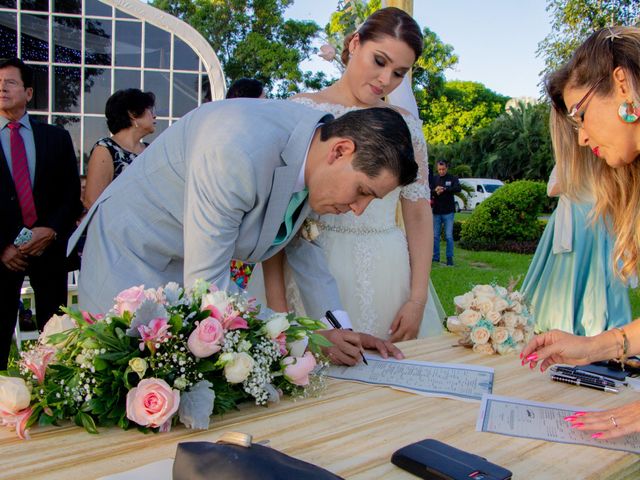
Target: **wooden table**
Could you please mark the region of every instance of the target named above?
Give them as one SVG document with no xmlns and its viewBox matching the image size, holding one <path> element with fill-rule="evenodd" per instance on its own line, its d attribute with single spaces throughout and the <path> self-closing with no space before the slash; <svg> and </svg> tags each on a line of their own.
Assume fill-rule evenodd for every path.
<svg viewBox="0 0 640 480">
<path fill-rule="evenodd" d="M 0 429 L 0 478 L 59 479 L 94 478 L 131 469 L 174 456 L 177 443 L 183 441 L 214 441 L 225 431 L 239 431 L 252 434 L 255 442 L 269 440 L 269 445 L 298 458 L 320 465 L 348 479 L 410 479 L 414 477 L 392 465 L 389 460 L 393 451 L 405 445 L 426 438 L 435 438 L 461 449 L 478 454 L 512 470 L 516 479 L 639 478 L 640 462 L 636 455 L 610 450 L 509 437 L 474 431 L 480 404 L 415 395 L 386 388 L 334 380 L 330 380 L 328 389 L 322 397 L 293 402 L 288 400 L 267 409 L 246 404 L 239 411 L 214 419 L 209 431 L 191 431 L 180 426 L 165 434 L 143 435 L 136 430 L 102 429 L 100 435 L 91 435 L 76 426 L 33 428 L 30 442 L 21 441 L 5 428 Z M 470 350 L 455 346 L 456 338 L 450 335 L 408 342 L 401 346 L 408 357 L 421 360 L 485 365 L 495 369 L 494 393 L 535 400 L 601 408 L 619 406 L 638 397 L 638 393 L 626 390 L 617 395 L 552 382 L 545 376 L 520 366 L 517 356 L 490 356 L 475 354 Z"/>
</svg>

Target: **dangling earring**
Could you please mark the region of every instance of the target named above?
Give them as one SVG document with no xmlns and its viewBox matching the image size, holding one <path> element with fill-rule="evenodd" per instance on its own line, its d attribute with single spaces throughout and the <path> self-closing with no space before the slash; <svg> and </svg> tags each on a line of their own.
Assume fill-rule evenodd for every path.
<svg viewBox="0 0 640 480">
<path fill-rule="evenodd" d="M 138 126 L 137 121 L 134 121 L 134 127 L 137 128 L 138 128 Z"/>
<path fill-rule="evenodd" d="M 635 102 L 629 102 L 624 101 L 620 106 L 618 112 L 619 117 L 626 123 L 633 123 L 637 121 L 640 116 L 640 107 L 637 106 Z"/>
</svg>

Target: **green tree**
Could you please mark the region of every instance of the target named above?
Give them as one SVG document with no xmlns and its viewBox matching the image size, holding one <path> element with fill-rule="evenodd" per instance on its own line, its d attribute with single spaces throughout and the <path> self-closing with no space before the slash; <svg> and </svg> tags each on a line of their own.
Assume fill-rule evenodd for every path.
<svg viewBox="0 0 640 480">
<path fill-rule="evenodd" d="M 322 74 L 303 73 L 300 69 L 299 64 L 316 51 L 311 42 L 321 29 L 314 21 L 284 20 L 283 12 L 292 4 L 294 0 L 154 0 L 151 5 L 170 13 L 188 23 L 209 41 L 219 59 L 228 83 L 240 77 L 252 77 L 261 80 L 274 95 L 281 97 L 297 92 L 304 85 L 322 84 L 325 80 Z"/>
<path fill-rule="evenodd" d="M 490 90 L 480 83 L 468 81 L 450 81 L 445 83 L 441 96 L 428 100 L 422 112 L 424 123 L 423 129 L 428 142 L 432 144 L 451 144 L 459 141 L 488 125 L 503 112 L 508 98 Z"/>
<path fill-rule="evenodd" d="M 572 53 L 592 32 L 605 27 L 616 25 L 630 25 L 637 24 L 640 19 L 640 2 L 636 0 L 548 0 L 546 10 L 552 15 L 552 31 L 538 46 L 537 55 L 545 59 L 545 70 L 541 73 L 548 73 L 555 70 L 569 59 Z"/>
<path fill-rule="evenodd" d="M 548 124 L 549 105 L 544 103 L 533 105 L 521 102 L 499 116 L 490 124 L 458 142 L 450 144 L 438 144 L 430 147 L 430 158 L 447 161 L 454 169 L 456 165 L 465 164 L 471 166 L 474 176 L 514 180 L 525 179 L 546 181 L 554 164 Z"/>
</svg>

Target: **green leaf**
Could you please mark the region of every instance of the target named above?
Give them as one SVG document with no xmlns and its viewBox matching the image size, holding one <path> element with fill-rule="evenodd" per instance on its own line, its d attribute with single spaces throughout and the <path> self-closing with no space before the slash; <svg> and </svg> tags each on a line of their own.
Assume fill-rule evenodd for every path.
<svg viewBox="0 0 640 480">
<path fill-rule="evenodd" d="M 101 358 L 97 357 L 93 360 L 93 364 L 96 371 L 102 371 L 108 368 L 109 367 L 109 363 Z"/>
<path fill-rule="evenodd" d="M 182 328 L 183 324 L 182 318 L 179 314 L 175 314 L 170 316 L 169 323 L 171 325 L 171 329 L 172 333 L 177 334 L 179 333 Z"/>
<path fill-rule="evenodd" d="M 93 418 L 89 415 L 83 412 L 78 412 L 75 417 L 74 420 L 77 425 L 83 427 L 90 433 L 94 434 L 98 434 L 97 428 Z"/>
<path fill-rule="evenodd" d="M 310 342 L 316 345 L 323 347 L 329 347 L 333 346 L 333 343 L 328 340 L 327 338 L 322 335 L 315 333 L 311 333 L 309 336 Z"/>
<path fill-rule="evenodd" d="M 197 371 L 202 373 L 214 371 L 218 368 L 216 368 L 216 363 L 210 360 L 201 360 L 197 365 Z"/>
</svg>

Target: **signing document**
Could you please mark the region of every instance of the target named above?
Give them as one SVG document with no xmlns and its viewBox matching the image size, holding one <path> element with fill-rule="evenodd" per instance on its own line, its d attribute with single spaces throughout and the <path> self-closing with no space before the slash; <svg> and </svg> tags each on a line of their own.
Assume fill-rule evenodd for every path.
<svg viewBox="0 0 640 480">
<path fill-rule="evenodd" d="M 588 411 L 588 409 L 558 404 L 536 402 L 508 397 L 492 395 L 485 395 L 482 402 L 476 427 L 477 431 L 496 433 L 511 436 L 543 440 L 564 443 L 586 445 L 635 453 L 640 453 L 640 433 L 609 440 L 598 440 L 591 438 L 592 432 L 581 431 L 570 428 L 570 424 L 563 419 L 577 411 Z"/>
<path fill-rule="evenodd" d="M 473 365 L 439 363 L 410 360 L 383 359 L 376 356 L 366 355 L 369 365 L 359 364 L 353 367 L 343 366 L 330 366 L 327 375 L 334 378 L 362 382 L 370 384 L 388 386 L 396 389 L 429 396 L 435 396 L 470 401 L 481 401 L 483 394 L 492 393 L 494 370 L 491 368 Z"/>
</svg>

